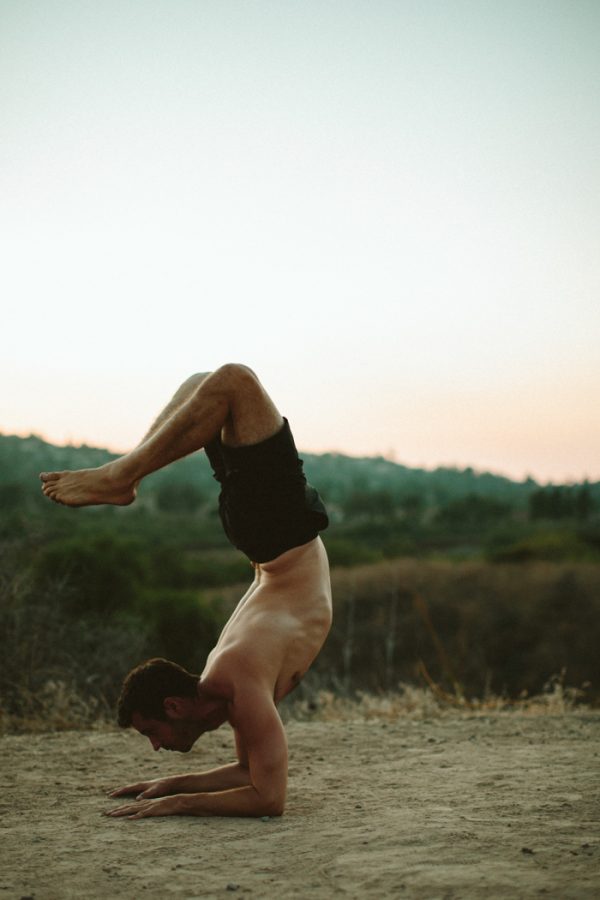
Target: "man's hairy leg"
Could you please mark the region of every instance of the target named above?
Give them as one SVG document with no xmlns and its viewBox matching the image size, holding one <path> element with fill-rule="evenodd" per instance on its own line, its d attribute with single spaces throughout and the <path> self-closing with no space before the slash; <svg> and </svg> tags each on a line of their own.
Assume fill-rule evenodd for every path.
<svg viewBox="0 0 600 900">
<path fill-rule="evenodd" d="M 109 478 L 114 464 L 109 464 L 92 470 L 77 470 L 73 472 L 54 472 L 41 474 L 42 488 L 44 494 L 57 502 L 67 503 L 67 500 L 62 500 L 56 495 L 55 490 L 58 486 L 57 482 L 62 479 L 62 488 L 67 492 L 69 476 L 89 482 L 95 472 L 98 479 L 106 477 L 104 485 L 96 485 L 96 491 L 100 488 L 105 498 L 113 498 L 95 502 L 111 503 L 115 505 L 129 505 L 135 498 L 139 481 L 130 486 L 110 485 Z M 138 444 L 138 448 L 147 442 L 184 404 L 211 372 L 194 374 L 184 381 L 164 408 L 160 412 L 144 436 Z M 80 503 L 69 502 L 68 505 L 85 505 Z"/>
<path fill-rule="evenodd" d="M 79 506 L 103 504 L 126 505 L 134 501 L 136 485 L 143 477 L 205 446 L 222 431 L 226 441 L 235 445 L 258 442 L 271 435 L 281 426 L 282 418 L 252 371 L 245 366 L 229 364 L 202 378 L 200 383 L 190 385 L 189 395 L 185 389 L 177 400 L 173 397 L 171 413 L 168 406 L 159 417 L 142 443 L 129 453 L 99 468 L 65 472 L 41 473 L 44 494 L 56 502 L 71 506 Z"/>
<path fill-rule="evenodd" d="M 211 373 L 207 372 L 205 373 L 198 373 L 191 376 L 179 387 L 169 402 L 161 411 L 147 432 L 137 446 L 144 444 L 149 438 L 153 436 L 160 427 L 175 414 L 194 392 Z"/>
<path fill-rule="evenodd" d="M 182 383 L 166 406 L 161 411 L 137 446 L 144 444 L 149 438 L 153 436 L 160 427 L 174 415 L 189 398 L 196 389 L 211 373 L 197 373 L 191 376 Z M 137 492 L 138 481 L 134 485 L 134 498 Z"/>
</svg>

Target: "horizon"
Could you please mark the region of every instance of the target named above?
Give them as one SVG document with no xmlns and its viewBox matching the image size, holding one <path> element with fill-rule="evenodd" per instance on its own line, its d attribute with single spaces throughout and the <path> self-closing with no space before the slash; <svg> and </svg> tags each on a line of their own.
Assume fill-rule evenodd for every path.
<svg viewBox="0 0 600 900">
<path fill-rule="evenodd" d="M 298 451 L 301 456 L 308 454 L 315 456 L 333 455 L 358 460 L 382 460 L 387 463 L 412 470 L 432 473 L 441 470 L 464 472 L 471 470 L 476 477 L 486 475 L 522 484 L 532 480 L 541 487 L 565 487 L 582 485 L 587 483 L 591 485 L 600 484 L 600 479 L 589 478 L 585 476 L 581 479 L 545 480 L 537 477 L 531 473 L 521 477 L 514 476 L 504 472 L 480 468 L 474 465 L 465 464 L 441 463 L 430 465 L 423 465 L 415 464 L 391 457 L 383 453 L 363 454 L 354 454 L 341 450 L 334 449 L 314 450 L 299 446 Z M 78 442 L 56 442 L 39 433 L 31 432 L 27 434 L 7 433 L 0 430 L 0 437 L 8 438 L 15 437 L 22 440 L 34 439 L 61 449 L 88 449 L 105 451 L 111 454 L 119 456 L 123 455 L 126 451 L 103 445 L 84 441 Z M 192 453 L 202 452 L 198 450 Z"/>
</svg>

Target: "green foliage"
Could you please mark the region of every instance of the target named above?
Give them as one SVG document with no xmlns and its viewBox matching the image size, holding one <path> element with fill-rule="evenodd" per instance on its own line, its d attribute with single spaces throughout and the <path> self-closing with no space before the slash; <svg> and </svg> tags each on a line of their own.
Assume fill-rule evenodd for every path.
<svg viewBox="0 0 600 900">
<path fill-rule="evenodd" d="M 199 553 L 190 557 L 187 566 L 189 577 L 188 586 L 193 587 L 203 588 L 231 584 L 235 584 L 253 579 L 253 571 L 247 558 L 236 551 L 231 551 L 226 554 L 215 556 Z"/>
<path fill-rule="evenodd" d="M 497 525 L 498 522 L 509 517 L 511 511 L 508 504 L 492 498 L 488 498 L 473 494 L 469 494 L 464 497 L 451 501 L 445 506 L 438 510 L 434 518 L 434 524 L 443 528 L 471 532 Z"/>
<path fill-rule="evenodd" d="M 364 516 L 387 519 L 394 515 L 396 507 L 393 497 L 386 489 L 376 489 L 372 490 L 355 488 L 348 493 L 341 504 L 345 517 L 360 517 Z"/>
<path fill-rule="evenodd" d="M 166 512 L 173 512 L 192 513 L 201 507 L 205 499 L 203 492 L 195 484 L 176 481 L 166 481 L 159 485 L 156 491 L 156 501 L 159 510 Z"/>
<path fill-rule="evenodd" d="M 331 566 L 336 566 L 349 567 L 378 561 L 382 558 L 382 554 L 376 550 L 372 549 L 367 546 L 356 541 L 342 538 L 333 538 L 327 541 L 327 551 Z"/>
<path fill-rule="evenodd" d="M 334 560 L 344 566 L 409 554 L 465 558 L 505 549 L 531 537 L 535 546 L 515 547 L 513 559 L 545 556 L 535 537 L 539 523 L 556 519 L 578 536 L 584 523 L 587 529 L 597 529 L 600 504 L 600 484 L 540 487 L 531 478 L 521 483 L 486 473 L 446 468 L 429 471 L 408 468 L 381 458 L 355 459 L 338 454 L 304 455 L 307 476 L 319 489 L 329 507 L 331 524 L 326 536 Z M 48 503 L 39 490 L 38 472 L 43 469 L 95 466 L 114 458 L 107 451 L 86 447 L 55 447 L 33 436 L 25 439 L 0 435 L 0 538 L 29 540 L 33 534 L 41 547 L 59 540 L 92 540 L 98 533 L 110 533 L 139 541 L 161 560 L 161 565 L 149 563 L 151 581 L 184 589 L 229 583 L 245 576 L 238 556 L 229 549 L 216 513 L 218 488 L 203 452 L 196 453 L 144 479 L 136 503 L 126 508 L 101 507 L 74 511 Z M 580 539 L 560 542 L 558 560 L 571 551 L 574 559 L 581 558 Z M 501 529 L 509 535 L 498 544 L 495 537 Z"/>
<path fill-rule="evenodd" d="M 20 482 L 8 482 L 10 483 L 0 484 L 0 509 L 5 510 L 12 510 L 22 505 L 26 501 L 27 493 L 25 485 Z"/>
<path fill-rule="evenodd" d="M 123 676 L 144 657 L 166 656 L 196 672 L 201 670 L 224 622 L 225 615 L 219 604 L 203 598 L 200 592 L 148 585 L 153 573 L 141 547 L 130 541 L 99 536 L 88 545 L 78 540 L 60 541 L 41 552 L 31 567 L 25 568 L 19 547 L 0 548 L 0 652 L 3 662 L 0 678 L 0 709 L 11 716 L 43 716 L 45 697 L 58 685 L 90 701 L 89 710 L 108 709 L 115 703 Z"/>
<path fill-rule="evenodd" d="M 542 519 L 577 519 L 581 521 L 587 521 L 592 514 L 595 505 L 590 486 L 587 482 L 581 485 L 569 486 L 555 486 L 543 488 L 535 491 L 529 496 L 529 504 L 530 516 L 533 520 Z"/>
<path fill-rule="evenodd" d="M 196 550 L 184 550 L 175 543 L 165 543 L 156 545 L 148 555 L 147 565 L 149 574 L 147 582 L 155 587 L 164 587 L 180 589 L 198 589 L 242 582 L 252 577 L 252 568 L 247 558 L 232 550 L 222 553 L 213 553 Z"/>
<path fill-rule="evenodd" d="M 490 549 L 488 556 L 493 562 L 502 562 L 521 563 L 537 560 L 545 560 L 559 562 L 571 560 L 590 561 L 600 561 L 600 551 L 577 533 L 567 529 L 559 530 L 547 530 L 543 529 L 530 534 L 516 541 L 509 541 L 503 546 Z"/>
<path fill-rule="evenodd" d="M 147 570 L 144 564 L 144 552 L 140 543 L 133 540 L 123 540 L 109 534 L 98 534 L 88 539 L 74 538 L 53 542 L 41 550 L 34 564 L 33 572 L 36 585 L 43 589 L 48 584 L 62 587 L 57 601 L 72 614 L 90 613 L 104 615 L 134 606 L 141 587 L 147 576 Z"/>
<path fill-rule="evenodd" d="M 222 623 L 219 612 L 215 605 L 202 600 L 196 591 L 155 590 L 145 591 L 138 609 L 139 618 L 143 621 L 148 633 L 147 647 L 149 656 L 163 656 L 171 659 L 195 672 L 202 670 L 207 655 L 216 643 Z"/>
</svg>

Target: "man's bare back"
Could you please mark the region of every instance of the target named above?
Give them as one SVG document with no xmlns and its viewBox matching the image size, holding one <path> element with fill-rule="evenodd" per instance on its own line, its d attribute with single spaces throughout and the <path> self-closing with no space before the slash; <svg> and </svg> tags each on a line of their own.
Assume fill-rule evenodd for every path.
<svg viewBox="0 0 600 900">
<path fill-rule="evenodd" d="M 254 561 L 255 579 L 229 619 L 199 678 L 165 660 L 151 660 L 131 672 L 125 681 L 119 709 L 119 724 L 132 726 L 151 741 L 153 747 L 187 752 L 202 734 L 229 722 L 234 731 L 238 762 L 214 770 L 129 784 L 110 793 L 115 798 L 135 793 L 137 800 L 111 810 L 108 815 L 137 818 L 166 815 L 280 815 L 284 809 L 287 779 L 287 742 L 276 704 L 298 684 L 323 645 L 332 623 L 331 593 L 327 555 L 318 532 L 327 526 L 327 515 L 317 492 L 305 480 L 287 420 L 283 419 L 253 372 L 244 366 L 228 365 L 210 374 L 193 376 L 182 386 L 136 450 L 97 470 L 42 474 L 43 493 L 57 503 L 76 506 L 104 503 L 122 504 L 134 501 L 138 482 L 149 473 L 204 446 L 222 487 L 219 505 L 222 522 L 229 539 Z"/>
</svg>

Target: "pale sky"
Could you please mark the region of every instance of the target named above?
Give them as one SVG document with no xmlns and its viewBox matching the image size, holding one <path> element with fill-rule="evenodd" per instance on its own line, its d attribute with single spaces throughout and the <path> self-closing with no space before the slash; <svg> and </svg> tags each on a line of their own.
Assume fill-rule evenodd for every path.
<svg viewBox="0 0 600 900">
<path fill-rule="evenodd" d="M 301 449 L 387 456 L 408 465 L 455 465 L 544 480 L 600 479 L 600 4 L 595 0 L 389 0 L 35 0 L 0 0 L 0 221 L 2 324 L 0 431 L 127 450 L 186 376 L 233 360 L 255 368 L 292 426 Z"/>
</svg>

